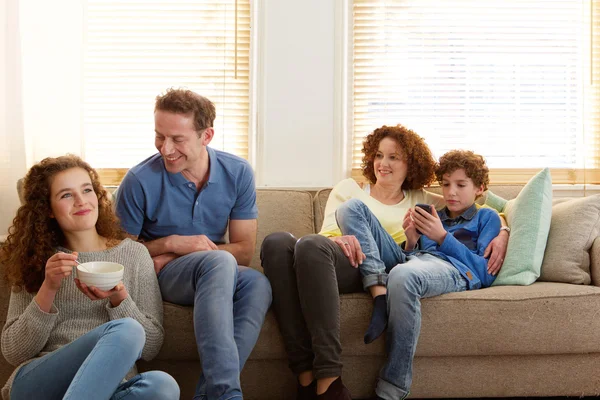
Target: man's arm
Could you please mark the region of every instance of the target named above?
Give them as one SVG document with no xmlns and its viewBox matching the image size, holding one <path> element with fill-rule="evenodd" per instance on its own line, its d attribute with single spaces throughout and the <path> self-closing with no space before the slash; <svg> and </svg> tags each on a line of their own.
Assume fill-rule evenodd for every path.
<svg viewBox="0 0 600 400">
<path fill-rule="evenodd" d="M 178 256 L 185 255 L 196 251 L 217 250 L 217 246 L 205 235 L 171 235 L 150 241 L 142 242 L 146 247 L 152 257 L 172 253 Z"/>
<path fill-rule="evenodd" d="M 170 236 L 150 241 L 140 241 L 148 250 L 153 260 L 155 272 L 158 273 L 166 264 L 180 256 L 196 251 L 205 250 L 216 250 L 217 246 L 204 235 L 188 236 L 170 235 Z M 130 239 L 138 241 L 138 236 L 127 234 Z M 177 254 L 175 250 L 182 252 Z"/>
<path fill-rule="evenodd" d="M 249 266 L 250 263 L 253 256 L 256 244 L 257 228 L 257 219 L 249 219 L 247 220 L 230 220 L 229 225 L 229 242 L 231 243 L 218 245 L 218 249 L 225 250 L 231 253 L 236 259 L 239 265 Z"/>
</svg>

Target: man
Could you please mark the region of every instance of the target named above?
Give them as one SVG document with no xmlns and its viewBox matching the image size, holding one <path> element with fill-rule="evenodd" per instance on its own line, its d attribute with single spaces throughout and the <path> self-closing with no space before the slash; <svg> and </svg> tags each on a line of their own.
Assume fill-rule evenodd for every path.
<svg viewBox="0 0 600 400">
<path fill-rule="evenodd" d="M 216 114 L 214 105 L 211 101 L 189 90 L 172 89 L 157 97 L 155 107 L 155 145 L 159 152 L 131 169 L 125 177 L 117 192 L 116 209 L 125 230 L 143 242 L 152 256 L 164 300 L 178 304 L 194 306 L 193 320 L 197 345 L 203 372 L 197 385 L 194 399 L 242 399 L 239 375 L 241 370 L 255 344 L 271 301 L 271 289 L 266 276 L 250 268 L 239 266 L 249 264 L 255 248 L 257 225 L 256 194 L 252 169 L 246 161 L 236 156 L 208 147 L 214 135 L 213 124 Z M 229 243 L 225 245 L 224 236 L 229 222 Z"/>
</svg>

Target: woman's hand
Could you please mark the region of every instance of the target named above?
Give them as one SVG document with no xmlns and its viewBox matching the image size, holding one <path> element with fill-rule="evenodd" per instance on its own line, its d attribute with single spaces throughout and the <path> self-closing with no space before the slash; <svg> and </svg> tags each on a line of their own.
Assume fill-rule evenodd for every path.
<svg viewBox="0 0 600 400">
<path fill-rule="evenodd" d="M 509 235 L 505 230 L 502 230 L 497 237 L 492 240 L 486 249 L 484 253 L 484 258 L 487 258 L 489 255 L 487 272 L 492 275 L 496 276 L 502 267 L 507 250 Z"/>
<path fill-rule="evenodd" d="M 366 259 L 366 255 L 362 252 L 360 244 L 356 237 L 352 235 L 347 235 L 343 236 L 330 237 L 329 239 L 336 243 L 342 250 L 346 256 L 349 260 L 352 266 L 356 268 L 361 264 L 364 259 Z"/>
<path fill-rule="evenodd" d="M 414 207 L 412 214 L 413 221 L 416 227 L 422 234 L 435 241 L 438 245 L 442 244 L 446 236 L 447 232 L 444 228 L 434 207 L 431 206 L 432 214 L 426 213 L 428 212 L 418 207 Z"/>
<path fill-rule="evenodd" d="M 78 256 L 76 252 L 70 254 L 59 252 L 50 257 L 47 262 L 45 268 L 45 276 L 44 281 L 48 289 L 52 290 L 56 292 L 60 287 L 64 279 L 72 274 L 73 269 L 77 264 L 76 260 Z"/>
<path fill-rule="evenodd" d="M 413 250 L 421 235 L 417 231 L 412 217 L 413 211 L 411 208 L 405 215 L 403 221 L 403 228 L 405 235 L 407 239 L 405 246 L 405 250 L 409 251 Z"/>
<path fill-rule="evenodd" d="M 127 298 L 128 294 L 127 290 L 121 281 L 114 288 L 107 291 L 104 291 L 93 286 L 88 286 L 84 283 L 79 280 L 80 279 L 75 279 L 76 286 L 78 287 L 80 291 L 93 301 L 100 300 L 108 298 L 112 306 L 115 307 L 119 306 L 124 299 Z"/>
</svg>

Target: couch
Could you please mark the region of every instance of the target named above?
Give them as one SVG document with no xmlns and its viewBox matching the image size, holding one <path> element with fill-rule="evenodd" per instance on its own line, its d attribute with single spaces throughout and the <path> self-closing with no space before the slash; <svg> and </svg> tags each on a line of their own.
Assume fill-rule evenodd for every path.
<svg viewBox="0 0 600 400">
<path fill-rule="evenodd" d="M 427 398 L 545 396 L 587 396 L 600 395 L 600 237 L 595 237 L 589 253 L 592 285 L 580 285 L 556 282 L 536 282 L 529 286 L 500 286 L 469 292 L 447 294 L 422 301 L 422 329 L 414 364 L 414 380 L 411 394 L 412 398 Z M 381 338 L 369 346 L 362 343 L 371 312 L 371 299 L 365 292 L 341 296 L 341 339 L 343 347 L 343 379 L 356 399 L 372 396 L 377 373 L 385 359 L 385 339 Z M 259 212 L 257 248 L 250 266 L 260 270 L 259 248 L 266 235 L 277 231 L 289 231 L 298 237 L 319 231 L 330 189 L 323 189 L 315 194 L 307 191 L 259 189 L 257 195 Z M 242 373 L 241 381 L 246 400 L 295 399 L 295 381 L 287 366 L 286 356 L 274 314 L 269 311 L 257 344 Z M 139 362 L 140 370 L 161 369 L 173 375 L 181 386 L 182 399 L 191 399 L 200 369 L 194 338 L 191 308 L 165 302 L 164 322 L 166 337 L 161 351 L 152 362 Z M 492 186 L 491 191 L 508 199 L 515 198 L 522 186 Z M 4 286 L 0 291 L 0 315 L 5 318 L 10 291 Z M 0 380 L 7 378 L 13 368 L 3 360 L 0 364 Z"/>
</svg>

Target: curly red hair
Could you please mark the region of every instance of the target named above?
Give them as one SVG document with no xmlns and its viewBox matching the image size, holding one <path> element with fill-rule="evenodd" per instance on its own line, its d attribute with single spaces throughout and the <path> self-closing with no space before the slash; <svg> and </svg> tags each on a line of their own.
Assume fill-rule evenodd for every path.
<svg viewBox="0 0 600 400">
<path fill-rule="evenodd" d="M 3 266 L 4 278 L 15 289 L 23 288 L 28 292 L 33 293 L 38 291 L 45 277 L 45 266 L 47 259 L 56 252 L 56 247 L 64 244 L 64 235 L 56 220 L 51 218 L 50 193 L 51 182 L 55 175 L 68 169 L 79 168 L 86 170 L 89 174 L 94 191 L 98 199 L 98 219 L 96 223 L 97 233 L 111 241 L 121 240 L 125 238 L 125 233 L 120 227 L 119 221 L 112 209 L 111 202 L 106 191 L 100 183 L 97 172 L 87 163 L 77 156 L 71 155 L 66 155 L 55 158 L 46 158 L 31 168 L 24 179 L 23 196 L 23 205 L 19 208 L 10 228 L 8 237 L 6 242 L 0 251 L 0 262 Z"/>
<path fill-rule="evenodd" d="M 399 124 L 396 126 L 383 126 L 375 130 L 364 139 L 362 152 L 364 154 L 361 165 L 363 176 L 373 184 L 377 181 L 374 170 L 374 160 L 378 150 L 381 140 L 388 137 L 396 141 L 403 155 L 408 167 L 407 176 L 402 185 L 402 190 L 413 190 L 420 189 L 434 182 L 436 162 L 429 148 L 422 137 L 417 134 L 413 131 Z"/>
</svg>

